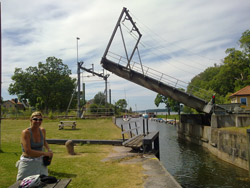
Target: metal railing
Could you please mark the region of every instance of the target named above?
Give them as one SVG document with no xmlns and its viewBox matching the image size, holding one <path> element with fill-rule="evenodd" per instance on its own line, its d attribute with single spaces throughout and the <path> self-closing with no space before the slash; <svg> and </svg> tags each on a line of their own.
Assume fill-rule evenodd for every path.
<svg viewBox="0 0 250 188">
<path fill-rule="evenodd" d="M 180 88 L 187 92 L 187 89 L 189 86 L 189 90 L 188 94 L 194 95 L 195 92 L 195 96 L 206 100 L 211 98 L 211 93 L 210 93 L 206 90 L 193 86 L 188 83 L 168 75 L 161 72 L 153 69 L 149 67 L 137 62 L 131 61 L 130 64 L 131 64 L 130 69 L 139 73 L 143 74 L 143 75 L 154 79 L 165 84 L 173 87 L 177 89 L 181 89 Z M 127 59 L 119 55 L 109 51 L 107 55 L 111 61 L 123 66 L 126 67 L 127 63 Z"/>
</svg>

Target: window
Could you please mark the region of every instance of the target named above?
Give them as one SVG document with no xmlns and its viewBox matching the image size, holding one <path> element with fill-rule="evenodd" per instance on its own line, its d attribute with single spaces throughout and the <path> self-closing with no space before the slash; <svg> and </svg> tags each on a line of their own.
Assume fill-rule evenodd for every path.
<svg viewBox="0 0 250 188">
<path fill-rule="evenodd" d="M 231 103 L 237 103 L 237 102 L 236 98 L 232 98 L 231 101 Z"/>
<path fill-rule="evenodd" d="M 244 105 L 247 105 L 247 99 L 245 98 L 240 98 L 240 103 Z"/>
</svg>

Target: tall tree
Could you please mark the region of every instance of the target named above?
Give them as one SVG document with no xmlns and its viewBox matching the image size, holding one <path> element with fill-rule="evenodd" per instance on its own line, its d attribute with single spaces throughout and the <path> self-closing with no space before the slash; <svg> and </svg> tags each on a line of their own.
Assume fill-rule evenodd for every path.
<svg viewBox="0 0 250 188">
<path fill-rule="evenodd" d="M 20 68 L 16 68 L 12 79 L 15 82 L 9 85 L 9 93 L 12 95 L 17 95 L 20 100 L 28 100 L 31 106 L 37 107 L 40 110 L 44 110 L 47 112 L 50 110 L 58 110 L 62 111 L 66 110 L 72 93 L 74 88 L 75 88 L 76 80 L 70 77 L 71 72 L 67 65 L 63 64 L 62 60 L 54 57 L 49 57 L 46 59 L 46 63 L 39 62 L 37 67 L 29 67 L 24 71 Z"/>
<path fill-rule="evenodd" d="M 115 104 L 115 106 L 121 110 L 121 111 L 125 111 L 127 106 L 127 101 L 124 99 L 119 99 Z"/>
<path fill-rule="evenodd" d="M 246 30 L 242 35 L 239 41 L 240 41 L 240 47 L 244 49 L 244 52 L 248 54 L 249 56 L 250 52 L 250 30 Z"/>
<path fill-rule="evenodd" d="M 167 110 L 168 110 L 168 114 L 170 115 L 171 110 L 169 100 L 171 99 L 167 97 L 160 94 L 157 94 L 157 95 L 154 101 L 156 106 L 158 107 L 160 104 L 160 103 L 164 103 Z"/>
<path fill-rule="evenodd" d="M 94 97 L 94 104 L 97 104 L 98 106 L 105 105 L 105 98 L 106 98 L 104 93 L 100 92 L 98 92 Z"/>
<path fill-rule="evenodd" d="M 221 65 L 207 68 L 206 70 L 193 78 L 190 83 L 188 87 L 188 91 L 199 97 L 198 92 L 204 97 L 203 89 L 208 90 L 208 94 L 209 98 L 206 97 L 202 99 L 210 100 L 208 99 L 211 98 L 212 94 L 216 93 L 216 101 L 219 103 L 227 103 L 226 99 L 229 94 L 233 93 L 242 88 L 250 84 L 250 31 L 248 30 L 242 34 L 242 36 L 239 41 L 240 42 L 240 46 L 242 50 L 237 50 L 234 48 L 228 48 L 226 51 L 227 56 L 224 59 Z"/>
</svg>

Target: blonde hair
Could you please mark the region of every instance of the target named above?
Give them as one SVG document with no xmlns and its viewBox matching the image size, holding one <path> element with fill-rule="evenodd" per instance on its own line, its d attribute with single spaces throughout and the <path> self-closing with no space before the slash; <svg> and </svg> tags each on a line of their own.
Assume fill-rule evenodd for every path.
<svg viewBox="0 0 250 188">
<path fill-rule="evenodd" d="M 33 117 L 36 116 L 41 116 L 42 118 L 42 113 L 39 111 L 35 111 L 37 112 L 33 112 L 30 117 L 30 119 L 31 121 Z"/>
</svg>

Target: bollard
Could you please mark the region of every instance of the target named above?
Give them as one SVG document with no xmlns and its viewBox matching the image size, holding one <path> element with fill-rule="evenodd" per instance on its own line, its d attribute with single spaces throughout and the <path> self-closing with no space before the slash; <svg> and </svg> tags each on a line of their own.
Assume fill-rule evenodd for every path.
<svg viewBox="0 0 250 188">
<path fill-rule="evenodd" d="M 146 120 L 146 126 L 147 130 L 146 133 L 149 134 L 148 121 L 148 117 Z"/>
<path fill-rule="evenodd" d="M 145 119 L 143 119 L 143 136 L 147 135 L 145 133 Z"/>
<path fill-rule="evenodd" d="M 250 129 L 247 129 L 247 145 L 248 159 L 248 164 L 249 170 L 248 168 L 249 172 L 249 177 L 250 175 Z"/>
<path fill-rule="evenodd" d="M 68 140 L 65 144 L 67 149 L 68 154 L 71 155 L 75 155 L 74 148 L 74 144 L 72 140 Z"/>
</svg>

